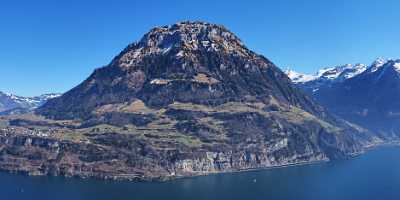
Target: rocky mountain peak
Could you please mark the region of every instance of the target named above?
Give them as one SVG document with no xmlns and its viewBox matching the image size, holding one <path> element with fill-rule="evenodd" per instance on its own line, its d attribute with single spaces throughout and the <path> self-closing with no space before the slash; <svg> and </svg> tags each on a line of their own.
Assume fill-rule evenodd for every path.
<svg viewBox="0 0 400 200">
<path fill-rule="evenodd" d="M 388 59 L 383 65 L 382 63 L 382 67 L 386 68 L 388 67 L 396 71 L 396 72 L 400 72 L 400 59 Z"/>
<path fill-rule="evenodd" d="M 138 43 L 140 47 L 156 47 L 163 48 L 168 47 L 172 45 L 192 45 L 194 48 L 197 44 L 199 47 L 208 47 L 212 45 L 208 43 L 220 44 L 224 43 L 228 46 L 236 44 L 243 45 L 238 37 L 224 27 L 220 25 L 212 24 L 204 22 L 181 22 L 176 24 L 167 26 L 153 28 L 151 31 L 144 35 L 144 37 Z"/>
<path fill-rule="evenodd" d="M 400 59 L 388 59 L 378 58 L 378 59 L 374 61 L 368 69 L 366 75 L 369 76 L 375 76 L 376 78 L 374 79 L 379 80 L 385 75 L 383 74 L 389 74 L 392 76 L 398 77 L 397 76 L 397 75 L 400 71 Z"/>
<path fill-rule="evenodd" d="M 380 67 L 387 63 L 387 59 L 381 58 L 383 57 L 380 57 L 376 59 L 371 65 L 368 70 L 371 72 L 375 72 Z"/>
<path fill-rule="evenodd" d="M 319 113 L 320 107 L 316 106 L 304 95 L 291 85 L 290 80 L 283 72 L 267 59 L 247 49 L 235 35 L 222 26 L 203 22 L 182 22 L 173 25 L 155 28 L 143 36 L 140 41 L 129 45 L 108 65 L 98 69 L 84 82 L 61 97 L 50 101 L 37 111 L 41 114 L 53 118 L 84 118 L 90 116 L 104 105 L 132 102 L 138 100 L 142 101 L 146 106 L 161 108 L 177 102 L 190 103 L 205 105 L 219 105 L 233 101 L 269 101 L 272 97 L 282 103 L 297 106 L 312 113 Z"/>
<path fill-rule="evenodd" d="M 164 55 L 173 56 L 179 60 L 186 60 L 196 62 L 199 52 L 217 52 L 250 58 L 254 58 L 253 54 L 246 48 L 238 37 L 223 26 L 204 22 L 190 22 L 186 21 L 167 26 L 157 27 L 152 29 L 143 36 L 141 40 L 130 45 L 113 61 L 113 64 L 125 68 L 129 68 L 141 63 L 147 57 L 157 55 Z"/>
<path fill-rule="evenodd" d="M 321 70 L 319 70 L 316 76 L 320 78 L 331 80 L 340 81 L 351 78 L 361 73 L 366 70 L 367 66 L 363 64 L 358 63 L 356 64 L 347 64 L 329 68 L 325 68 Z"/>
</svg>

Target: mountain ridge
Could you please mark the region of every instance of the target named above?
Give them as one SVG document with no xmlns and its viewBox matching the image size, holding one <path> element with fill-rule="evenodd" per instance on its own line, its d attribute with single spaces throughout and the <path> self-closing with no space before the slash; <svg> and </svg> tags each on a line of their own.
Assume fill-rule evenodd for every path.
<svg viewBox="0 0 400 200">
<path fill-rule="evenodd" d="M 339 81 L 323 82 L 318 82 L 314 81 L 298 83 L 298 87 L 302 89 L 311 96 L 318 102 L 335 114 L 345 119 L 374 131 L 383 137 L 394 138 L 400 136 L 400 128 L 396 125 L 399 121 L 397 115 L 399 106 L 397 102 L 400 100 L 400 78 L 399 69 L 400 63 L 400 59 L 387 59 L 379 58 L 362 72 L 353 77 Z"/>
<path fill-rule="evenodd" d="M 40 96 L 26 97 L 20 96 L 9 93 L 5 93 L 0 91 L 0 113 L 3 112 L 8 112 L 15 109 L 19 109 L 28 110 L 30 111 L 42 105 L 47 101 L 50 99 L 55 98 L 61 96 L 61 94 L 57 93 L 51 93 L 39 95 Z"/>
</svg>

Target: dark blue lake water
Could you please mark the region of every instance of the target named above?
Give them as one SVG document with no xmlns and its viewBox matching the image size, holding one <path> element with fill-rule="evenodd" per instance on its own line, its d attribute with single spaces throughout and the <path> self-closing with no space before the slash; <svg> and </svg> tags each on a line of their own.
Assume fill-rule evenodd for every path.
<svg viewBox="0 0 400 200">
<path fill-rule="evenodd" d="M 124 199 L 133 200 L 211 200 L 215 199 L 238 200 L 286 200 L 290 199 L 299 200 L 400 200 L 400 147 L 386 147 L 371 151 L 366 154 L 351 160 L 267 170 L 229 174 L 222 174 L 177 180 L 172 182 L 158 183 L 105 182 L 104 181 L 69 179 L 54 177 L 33 177 L 4 173 L 0 173 L 0 200 L 25 200 L 29 199 L 50 200 L 116 200 Z"/>
</svg>

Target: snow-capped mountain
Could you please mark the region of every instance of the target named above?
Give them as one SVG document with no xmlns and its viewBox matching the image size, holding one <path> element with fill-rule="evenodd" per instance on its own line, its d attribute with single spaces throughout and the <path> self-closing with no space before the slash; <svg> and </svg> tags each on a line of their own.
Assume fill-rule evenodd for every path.
<svg viewBox="0 0 400 200">
<path fill-rule="evenodd" d="M 359 64 L 349 64 L 341 65 L 333 67 L 326 67 L 317 71 L 315 74 L 311 75 L 299 73 L 292 70 L 286 70 L 285 72 L 292 81 L 294 83 L 301 86 L 299 87 L 310 92 L 314 92 L 318 91 L 322 87 L 330 87 L 332 84 L 342 82 L 353 77 L 358 75 L 362 73 L 367 69 L 367 65 L 358 63 Z"/>
<path fill-rule="evenodd" d="M 300 73 L 290 69 L 288 69 L 284 71 L 292 81 L 292 82 L 297 83 L 301 83 L 308 82 L 314 80 L 318 78 L 316 75 L 311 75 Z"/>
<path fill-rule="evenodd" d="M 367 66 L 363 64 L 359 64 L 359 63 L 354 65 L 350 64 L 349 64 L 328 69 L 329 70 L 323 70 L 319 72 L 319 78 L 321 78 L 334 81 L 335 82 L 340 82 L 353 77 L 364 72 L 367 68 Z"/>
<path fill-rule="evenodd" d="M 0 112 L 7 112 L 5 113 L 11 112 L 14 110 L 31 110 L 43 105 L 47 100 L 58 97 L 62 94 L 55 93 L 45 94 L 39 96 L 31 97 L 27 97 L 19 96 L 12 94 L 0 92 Z"/>
<path fill-rule="evenodd" d="M 302 82 L 301 83 L 294 81 L 298 86 L 333 113 L 353 122 L 375 131 L 387 137 L 393 137 L 393 135 L 400 135 L 400 59 L 385 59 L 379 58 L 367 67 L 361 64 L 347 67 L 338 68 L 334 68 L 328 73 L 324 72 L 314 80 Z"/>
<path fill-rule="evenodd" d="M 368 70 L 369 73 L 372 73 L 376 71 L 381 67 L 384 65 L 389 61 L 383 58 L 379 58 L 375 60 L 371 65 Z"/>
<path fill-rule="evenodd" d="M 363 72 L 367 69 L 367 66 L 363 64 L 357 63 L 359 64 L 349 64 L 332 67 L 327 67 L 320 70 L 314 74 L 312 75 L 305 74 L 293 71 L 294 70 L 285 70 L 285 72 L 294 83 L 302 84 L 305 83 L 312 81 L 321 82 L 321 81 L 329 83 L 338 82 L 351 78 Z"/>
</svg>

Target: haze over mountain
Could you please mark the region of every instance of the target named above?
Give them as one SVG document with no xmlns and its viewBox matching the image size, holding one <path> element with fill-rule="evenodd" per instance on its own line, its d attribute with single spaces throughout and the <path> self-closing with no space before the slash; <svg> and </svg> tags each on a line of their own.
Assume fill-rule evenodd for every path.
<svg viewBox="0 0 400 200">
<path fill-rule="evenodd" d="M 0 91 L 0 114 L 2 113 L 6 113 L 23 112 L 30 111 L 42 105 L 48 100 L 57 97 L 58 97 L 62 94 L 53 93 L 49 94 L 44 94 L 39 96 L 31 97 L 26 97 L 18 96 L 11 94 L 7 94 Z"/>
<path fill-rule="evenodd" d="M 351 65 L 345 65 L 345 67 L 338 67 L 327 69 L 323 69 L 324 73 L 319 73 L 308 79 L 300 79 L 301 75 L 296 74 L 292 71 L 286 71 L 295 83 L 307 93 L 313 96 L 321 105 L 325 106 L 328 110 L 345 119 L 370 129 L 378 133 L 382 136 L 391 138 L 400 136 L 400 114 L 400 60 L 379 58 L 367 67 L 363 64 Z"/>
<path fill-rule="evenodd" d="M 48 174 L 70 176 L 139 180 L 177 178 L 175 177 L 241 170 L 344 158 L 363 152 L 365 147 L 381 141 L 364 129 L 332 116 L 293 85 L 288 77 L 268 59 L 247 49 L 240 39 L 223 26 L 202 22 L 181 22 L 174 25 L 154 28 L 139 41 L 129 45 L 107 65 L 94 71 L 92 75 L 76 87 L 59 97 L 50 100 L 35 111 L 36 115 L 14 116 L 5 120 L 13 129 L 6 129 L 8 135 L 15 135 L 0 146 L 10 152 L 0 160 L 0 168 L 32 174 Z"/>
</svg>

